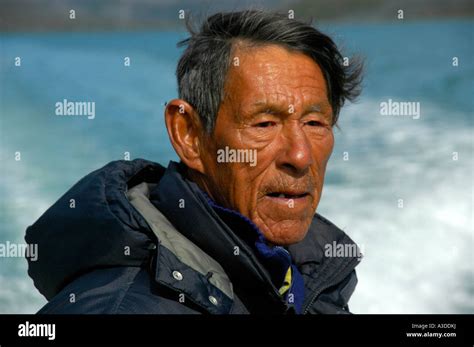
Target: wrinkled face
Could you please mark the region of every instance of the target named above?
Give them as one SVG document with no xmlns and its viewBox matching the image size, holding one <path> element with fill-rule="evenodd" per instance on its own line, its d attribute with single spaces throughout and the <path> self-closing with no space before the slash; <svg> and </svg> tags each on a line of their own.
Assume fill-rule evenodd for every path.
<svg viewBox="0 0 474 347">
<path fill-rule="evenodd" d="M 201 156 L 205 169 L 206 185 L 213 198 L 225 206 L 238 211 L 253 221 L 260 229 L 268 241 L 274 244 L 287 245 L 301 241 L 307 232 L 321 197 L 326 165 L 333 148 L 332 110 L 328 98 L 325 80 L 319 67 L 310 57 L 298 52 L 292 52 L 275 44 L 243 50 L 238 48 L 234 50 L 225 86 L 225 94 L 219 110 L 213 135 L 206 140 L 205 151 Z"/>
</svg>

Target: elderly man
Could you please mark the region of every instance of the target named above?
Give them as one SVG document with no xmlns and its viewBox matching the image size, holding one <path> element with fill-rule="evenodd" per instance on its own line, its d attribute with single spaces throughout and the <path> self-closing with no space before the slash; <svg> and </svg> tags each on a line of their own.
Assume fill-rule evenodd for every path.
<svg viewBox="0 0 474 347">
<path fill-rule="evenodd" d="M 342 56 L 331 39 L 309 25 L 277 14 L 260 11 L 246 11 L 212 15 L 180 45 L 187 46 L 176 68 L 180 98 L 170 101 L 166 106 L 165 121 L 171 143 L 180 159 L 179 163 L 171 162 L 167 168 L 146 160 L 120 161 L 113 162 L 83 178 L 27 230 L 26 240 L 39 246 L 39 261 L 29 261 L 29 273 L 38 289 L 50 301 L 39 313 L 157 313 L 161 314 L 192 313 L 233 314 L 252 313 L 348 313 L 348 301 L 357 283 L 355 269 L 359 259 L 352 254 L 324 253 L 328 245 L 354 246 L 352 240 L 335 226 L 315 212 L 321 197 L 326 167 L 334 145 L 333 129 L 344 101 L 355 97 L 360 83 L 360 68 L 354 64 L 344 65 Z"/>
</svg>

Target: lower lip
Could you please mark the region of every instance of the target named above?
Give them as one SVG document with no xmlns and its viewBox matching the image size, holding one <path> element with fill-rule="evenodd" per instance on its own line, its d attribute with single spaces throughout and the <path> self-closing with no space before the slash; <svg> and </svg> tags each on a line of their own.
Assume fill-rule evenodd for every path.
<svg viewBox="0 0 474 347">
<path fill-rule="evenodd" d="M 287 197 L 278 197 L 266 195 L 265 198 L 275 203 L 282 204 L 288 206 L 293 202 L 294 205 L 298 204 L 305 203 L 309 201 L 310 196 L 308 193 L 307 195 L 296 197 L 291 198 Z"/>
</svg>

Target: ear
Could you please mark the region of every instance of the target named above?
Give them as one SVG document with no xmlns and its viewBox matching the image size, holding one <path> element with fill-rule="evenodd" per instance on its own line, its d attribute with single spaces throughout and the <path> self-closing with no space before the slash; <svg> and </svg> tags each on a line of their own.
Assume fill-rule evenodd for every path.
<svg viewBox="0 0 474 347">
<path fill-rule="evenodd" d="M 204 130 L 202 126 L 197 113 L 192 106 L 182 99 L 172 99 L 167 105 L 165 111 L 165 122 L 170 140 L 173 147 L 183 163 L 188 167 L 197 171 L 205 175 L 205 172 L 202 158 L 203 152 L 201 145 L 200 137 Z"/>
</svg>

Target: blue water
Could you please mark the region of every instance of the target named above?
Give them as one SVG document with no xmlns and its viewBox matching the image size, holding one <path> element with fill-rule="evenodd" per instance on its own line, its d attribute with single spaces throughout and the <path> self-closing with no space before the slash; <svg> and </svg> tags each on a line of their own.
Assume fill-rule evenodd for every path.
<svg viewBox="0 0 474 347">
<path fill-rule="evenodd" d="M 473 114 L 474 106 L 473 21 L 447 21 L 335 26 L 324 27 L 347 52 L 358 53 L 366 58 L 366 75 L 364 92 L 359 102 L 344 109 L 340 119 L 340 130 L 336 130 L 336 145 L 328 170 L 320 212 L 349 233 L 363 248 L 365 257 L 358 268 L 359 286 L 351 301 L 351 311 L 362 313 L 425 313 L 474 312 L 473 244 Z M 82 176 L 112 160 L 123 159 L 124 152 L 130 152 L 131 158 L 141 157 L 164 163 L 177 159 L 169 143 L 163 121 L 164 103 L 177 95 L 174 71 L 180 52 L 175 45 L 186 33 L 99 33 L 1 34 L 0 170 L 0 242 L 22 242 L 25 228 L 32 223 L 61 195 Z M 36 312 L 45 302 L 26 275 L 26 261 L 20 258 L 0 258 L 0 313 Z M 96 102 L 96 118 L 90 120 L 85 117 L 63 117 L 55 115 L 55 103 L 64 99 Z M 421 102 L 421 118 L 380 116 L 378 105 L 389 98 L 402 101 Z M 131 67 L 123 66 L 124 57 L 131 57 Z M 14 67 L 14 57 L 21 57 L 21 67 Z M 453 56 L 459 57 L 459 67 L 452 67 Z M 15 161 L 16 151 L 21 152 L 21 161 Z M 349 160 L 343 160 L 344 152 L 348 152 Z M 453 160 L 453 152 L 458 152 L 458 160 Z M 403 208 L 398 207 L 399 199 L 403 199 Z"/>
</svg>

